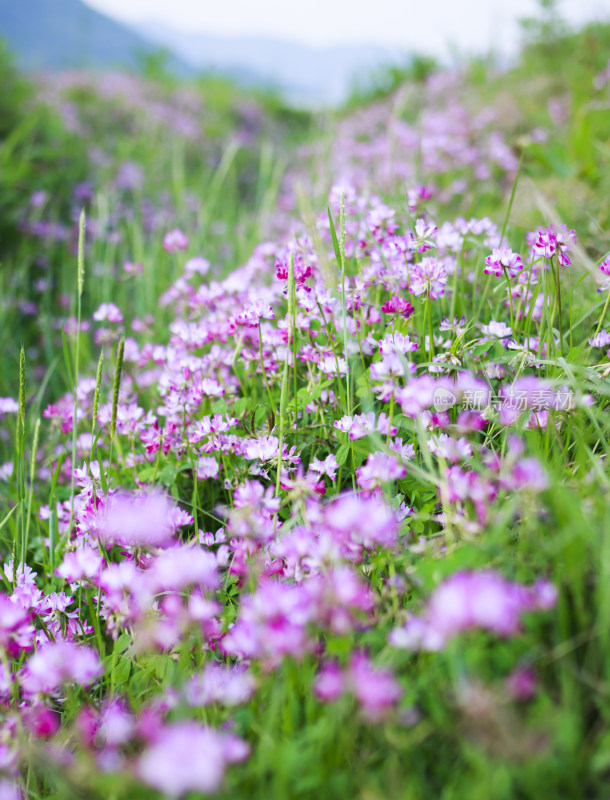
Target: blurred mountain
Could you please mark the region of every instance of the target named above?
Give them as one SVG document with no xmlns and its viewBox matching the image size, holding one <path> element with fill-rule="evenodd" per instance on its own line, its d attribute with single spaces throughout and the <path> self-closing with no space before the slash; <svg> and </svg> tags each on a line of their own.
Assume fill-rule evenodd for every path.
<svg viewBox="0 0 610 800">
<path fill-rule="evenodd" d="M 19 66 L 27 70 L 55 70 L 86 67 L 101 69 L 117 67 L 134 67 L 163 48 L 169 52 L 165 65 L 174 73 L 185 76 L 205 71 L 213 71 L 232 77 L 242 85 L 270 88 L 280 91 L 287 100 L 298 105 L 317 106 L 334 104 L 345 99 L 355 80 L 368 74 L 376 68 L 405 59 L 395 50 L 373 45 L 324 47 L 316 48 L 292 42 L 260 37 L 238 37 L 226 38 L 179 31 L 151 21 L 131 27 L 94 10 L 79 0 L 0 0 L 0 36 L 14 53 Z"/>
<path fill-rule="evenodd" d="M 120 23 L 86 6 L 79 0 L 0 0 L 0 36 L 14 53 L 19 66 L 27 70 L 52 70 L 76 67 L 109 68 L 119 66 L 133 67 L 138 64 L 140 58 L 159 50 L 150 40 Z M 188 74 L 192 70 L 178 58 L 170 57 L 168 66 L 179 74 Z"/>
<path fill-rule="evenodd" d="M 216 70 L 231 75 L 242 81 L 265 85 L 279 90 L 293 103 L 308 105 L 334 104 L 345 99 L 355 79 L 366 75 L 376 68 L 400 61 L 404 64 L 406 57 L 395 49 L 372 45 L 356 45 L 321 47 L 317 48 L 292 42 L 260 37 L 236 37 L 226 38 L 174 30 L 161 23 L 140 23 L 135 30 L 151 42 L 169 49 L 194 68 L 201 70 Z"/>
</svg>

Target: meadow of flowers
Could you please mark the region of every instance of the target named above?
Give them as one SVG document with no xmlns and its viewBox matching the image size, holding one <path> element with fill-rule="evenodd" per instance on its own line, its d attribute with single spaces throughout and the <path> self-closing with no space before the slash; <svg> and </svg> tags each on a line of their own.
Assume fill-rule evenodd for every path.
<svg viewBox="0 0 610 800">
<path fill-rule="evenodd" d="M 608 30 L 600 26 L 557 42 L 534 42 L 511 74 L 474 65 L 405 82 L 394 92 L 322 121 L 235 92 L 232 104 L 199 87 L 177 88 L 135 76 L 68 75 L 37 84 L 28 114 L 52 114 L 65 146 L 80 155 L 83 173 L 66 187 L 42 169 L 36 190 L 14 198 L 15 234 L 0 266 L 3 369 L 0 403 L 0 799 L 249 797 L 416 798 L 602 797 L 610 775 L 610 516 L 609 512 L 610 272 L 604 168 L 610 157 L 604 124 L 610 117 Z M 573 58 L 559 70 L 549 59 L 567 51 Z M 522 77 L 535 66 L 541 72 L 529 90 Z"/>
</svg>

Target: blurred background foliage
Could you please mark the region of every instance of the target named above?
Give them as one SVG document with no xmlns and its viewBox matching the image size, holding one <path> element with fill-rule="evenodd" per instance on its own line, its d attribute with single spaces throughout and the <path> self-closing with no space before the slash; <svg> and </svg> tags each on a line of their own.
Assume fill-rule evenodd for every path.
<svg viewBox="0 0 610 800">
<path fill-rule="evenodd" d="M 218 73 L 178 78 L 166 51 L 141 52 L 135 67 L 123 73 L 73 72 L 23 77 L 5 47 L 0 48 L 0 274 L 2 343 L 13 376 L 21 342 L 40 353 L 40 329 L 49 323 L 32 313 L 33 294 L 39 309 L 69 309 L 73 302 L 73 266 L 78 213 L 83 206 L 99 229 L 90 233 L 89 265 L 96 278 L 86 289 L 84 313 L 89 314 L 104 299 L 122 299 L 138 314 L 158 312 L 157 299 L 174 277 L 176 263 L 159 249 L 162 232 L 180 225 L 192 234 L 194 249 L 209 259 L 218 275 L 242 263 L 273 228 L 273 213 L 283 182 L 292 180 L 290 168 L 329 143 L 343 122 L 384 102 L 391 114 L 415 125 L 425 104 L 428 83 L 443 69 L 432 57 L 415 56 L 403 67 L 392 66 L 371 75 L 367 83 L 356 87 L 342 108 L 319 112 L 293 108 L 275 91 L 246 87 Z M 497 64 L 493 57 L 462 58 L 453 68 L 461 73 L 460 100 L 475 114 L 493 107 L 496 126 L 523 163 L 510 222 L 519 235 L 544 218 L 537 195 L 550 202 L 556 215 L 578 230 L 593 258 L 608 250 L 610 175 L 610 91 L 603 77 L 610 51 L 610 24 L 594 24 L 574 33 L 563 24 L 553 1 L 543 0 L 539 19 L 523 21 L 523 48 L 517 61 L 509 66 Z M 482 191 L 472 198 L 470 213 L 502 215 L 513 187 L 501 184 L 498 192 Z M 146 264 L 144 284 L 121 272 L 125 260 Z M 319 196 L 309 198 L 309 203 L 324 203 L 330 179 L 321 172 L 315 184 Z"/>
</svg>

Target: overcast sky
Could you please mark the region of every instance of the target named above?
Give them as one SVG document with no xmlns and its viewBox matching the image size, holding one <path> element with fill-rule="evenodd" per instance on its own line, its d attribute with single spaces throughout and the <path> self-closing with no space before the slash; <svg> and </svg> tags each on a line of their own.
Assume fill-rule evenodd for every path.
<svg viewBox="0 0 610 800">
<path fill-rule="evenodd" d="M 370 43 L 397 45 L 423 52 L 444 53 L 450 43 L 462 50 L 487 50 L 491 47 L 506 51 L 515 48 L 518 35 L 517 20 L 521 17 L 534 15 L 538 7 L 536 0 L 84 0 L 88 5 L 119 19 L 131 22 L 152 21 L 161 22 L 176 29 L 225 36 L 260 35 L 318 45 L 346 43 Z M 610 0 L 564 0 L 560 4 L 562 15 L 571 22 L 577 23 L 596 18 L 610 19 Z"/>
</svg>

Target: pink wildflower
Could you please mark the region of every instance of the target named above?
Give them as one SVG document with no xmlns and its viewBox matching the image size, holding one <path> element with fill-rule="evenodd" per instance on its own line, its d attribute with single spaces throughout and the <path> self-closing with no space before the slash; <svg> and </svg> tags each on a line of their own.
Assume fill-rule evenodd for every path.
<svg viewBox="0 0 610 800">
<path fill-rule="evenodd" d="M 535 694 L 538 683 L 535 673 L 531 668 L 523 667 L 519 667 L 510 674 L 506 680 L 506 688 L 511 696 L 516 700 L 522 701 L 530 699 Z"/>
<path fill-rule="evenodd" d="M 92 318 L 96 321 L 107 321 L 113 323 L 123 323 L 123 315 L 119 308 L 113 303 L 102 303 L 94 313 Z"/>
<path fill-rule="evenodd" d="M 0 594 L 0 648 L 11 657 L 18 657 L 21 651 L 31 650 L 34 634 L 34 629 L 30 623 L 31 617 L 22 606 L 13 603 L 6 595 Z"/>
<path fill-rule="evenodd" d="M 19 409 L 19 405 L 13 398 L 7 397 L 4 398 L 0 397 L 0 418 L 4 416 L 7 413 L 16 413 Z"/>
<path fill-rule="evenodd" d="M 356 470 L 357 482 L 361 488 L 369 490 L 375 489 L 380 487 L 385 483 L 397 480 L 403 477 L 406 473 L 405 467 L 401 465 L 396 457 L 388 455 L 382 452 L 376 452 L 369 455 L 366 464 Z"/>
<path fill-rule="evenodd" d="M 591 338 L 589 340 L 589 344 L 593 347 L 600 348 L 604 348 L 610 344 L 610 333 L 607 332 L 606 329 L 602 329 L 601 331 Z"/>
<path fill-rule="evenodd" d="M 485 258 L 485 267 L 484 272 L 487 274 L 493 274 L 497 277 L 502 276 L 506 270 L 510 277 L 515 277 L 523 268 L 523 264 L 519 254 L 506 247 L 501 247 L 493 250 L 492 254 Z"/>
<path fill-rule="evenodd" d="M 381 307 L 381 311 L 386 314 L 399 314 L 403 319 L 407 319 L 414 314 L 414 307 L 410 302 L 398 296 L 393 296 Z"/>
<path fill-rule="evenodd" d="M 204 275 L 209 271 L 210 263 L 205 258 L 199 257 L 194 257 L 187 261 L 184 268 L 185 273 L 190 276 L 195 274 Z"/>
<path fill-rule="evenodd" d="M 179 229 L 173 229 L 166 233 L 163 239 L 163 248 L 169 253 L 173 253 L 186 250 L 188 248 L 189 242 L 188 237 Z"/>
<path fill-rule="evenodd" d="M 420 263 L 414 265 L 410 272 L 410 289 L 411 293 L 417 296 L 425 295 L 431 299 L 437 299 L 444 294 L 445 288 L 447 281 L 447 272 L 445 266 L 439 262 L 436 258 L 428 257 L 424 257 Z"/>
<path fill-rule="evenodd" d="M 175 798 L 192 791 L 196 792 L 213 793 L 221 788 L 227 764 L 245 759 L 249 753 L 247 744 L 238 737 L 201 726 L 194 722 L 176 722 L 168 724 L 160 730 L 154 740 L 139 758 L 137 765 L 137 772 L 142 779 L 168 797 Z"/>
<path fill-rule="evenodd" d="M 459 633 L 478 628 L 486 629 L 504 637 L 514 635 L 521 629 L 521 617 L 525 612 L 551 609 L 556 602 L 557 593 L 554 587 L 546 581 L 537 582 L 532 588 L 508 581 L 496 572 L 489 570 L 481 572 L 459 572 L 447 579 L 432 593 L 423 616 L 411 618 L 403 628 L 395 628 L 390 635 L 390 641 L 393 646 L 411 649 L 442 650 L 449 639 Z"/>
<path fill-rule="evenodd" d="M 88 547 L 81 547 L 76 550 L 65 554 L 62 564 L 56 571 L 57 575 L 70 582 L 76 582 L 84 579 L 89 580 L 98 577 L 103 563 L 103 560 L 98 551 L 92 549 Z"/>
<path fill-rule="evenodd" d="M 367 655 L 361 652 L 357 652 L 352 655 L 348 669 L 343 671 L 336 663 L 332 662 L 324 666 L 317 677 L 314 686 L 314 691 L 325 702 L 332 702 L 348 691 L 352 692 L 359 703 L 365 717 L 372 722 L 380 721 L 398 701 L 403 693 L 390 671 L 374 667 Z"/>
<path fill-rule="evenodd" d="M 31 694 L 52 694 L 64 683 L 75 683 L 86 687 L 90 685 L 104 672 L 98 654 L 89 647 L 68 642 L 48 643 L 29 658 L 25 665 L 25 672 L 22 682 L 24 689 Z"/>
<path fill-rule="evenodd" d="M 248 669 L 242 665 L 230 666 L 217 663 L 211 663 L 205 667 L 204 671 L 190 679 L 185 687 L 185 696 L 190 706 L 206 706 L 212 703 L 217 703 L 227 706 L 235 706 L 247 702 L 254 692 L 256 681 Z"/>
<path fill-rule="evenodd" d="M 339 467 L 336 458 L 334 454 L 330 454 L 323 460 L 316 458 L 313 459 L 309 466 L 309 470 L 316 472 L 320 475 L 327 475 L 331 480 L 335 480 L 336 474 Z"/>
<path fill-rule="evenodd" d="M 570 245 L 577 242 L 576 234 L 574 230 L 568 230 L 566 224 L 556 226 L 552 225 L 548 226 L 544 229 L 539 229 L 536 233 L 533 248 L 535 255 L 550 259 L 557 254 L 558 263 L 562 266 L 569 266 L 571 262 L 567 254 L 570 249 Z"/>
<path fill-rule="evenodd" d="M 174 506 L 165 496 L 159 493 L 136 495 L 123 493 L 114 495 L 109 499 L 105 516 L 100 522 L 98 532 L 101 540 L 108 542 L 117 542 L 137 547 L 157 547 L 169 544 L 173 540 L 174 527 L 171 515 Z"/>
</svg>

